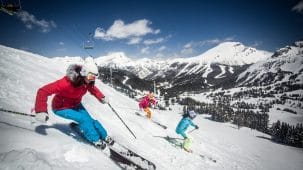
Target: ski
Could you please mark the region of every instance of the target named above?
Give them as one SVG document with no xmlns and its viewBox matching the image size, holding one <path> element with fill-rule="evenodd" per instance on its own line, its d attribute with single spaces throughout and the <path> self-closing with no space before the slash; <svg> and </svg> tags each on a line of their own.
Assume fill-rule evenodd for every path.
<svg viewBox="0 0 303 170">
<path fill-rule="evenodd" d="M 163 137 L 165 136 L 156 136 L 154 137 L 159 137 L 164 139 L 169 142 L 172 146 L 178 149 L 180 149 L 186 152 L 187 153 L 198 155 L 200 157 L 204 160 L 206 159 L 207 160 L 211 161 L 215 163 L 217 162 L 216 160 L 210 157 L 197 153 L 191 152 L 187 152 L 189 151 L 184 150 L 183 145 L 183 139 L 179 138 L 174 138 L 169 136 Z"/>
<path fill-rule="evenodd" d="M 156 168 L 155 164 L 139 155 L 123 145 L 119 143 L 115 142 L 115 144 L 111 146 L 109 146 L 111 151 L 111 152 L 115 152 L 119 154 L 119 156 L 121 156 L 126 159 L 132 162 L 134 164 L 131 164 L 137 168 L 135 169 L 142 169 L 155 170 Z"/>
<path fill-rule="evenodd" d="M 203 159 L 206 159 L 215 163 L 218 162 L 216 160 L 210 157 L 205 156 L 201 154 L 198 155 Z"/>
<path fill-rule="evenodd" d="M 115 141 L 113 145 L 109 145 L 103 150 L 99 148 L 96 148 L 102 151 L 107 156 L 115 163 L 123 169 L 130 169 L 128 168 L 135 169 L 142 169 L 155 170 L 156 168 L 155 164 L 132 151 L 126 147 L 120 144 Z M 75 132 L 80 141 L 91 145 L 94 146 L 94 145 L 85 139 L 82 132 L 80 130 L 77 123 L 73 122 L 69 124 L 70 128 Z M 109 149 L 109 155 L 105 153 L 105 149 Z"/>
<path fill-rule="evenodd" d="M 168 127 L 154 120 L 150 119 L 151 121 L 152 122 L 157 125 L 164 129 L 168 129 L 166 128 Z M 146 117 L 144 116 L 138 112 L 135 112 L 136 115 L 144 118 Z"/>
</svg>

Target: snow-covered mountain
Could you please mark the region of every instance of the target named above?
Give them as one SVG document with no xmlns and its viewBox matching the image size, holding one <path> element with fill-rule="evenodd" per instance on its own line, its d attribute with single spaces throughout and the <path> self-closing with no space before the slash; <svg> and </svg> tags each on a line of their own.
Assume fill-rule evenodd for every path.
<svg viewBox="0 0 303 170">
<path fill-rule="evenodd" d="M 270 56 L 273 54 L 270 52 L 254 49 L 256 48 L 248 47 L 244 46 L 242 43 L 238 42 L 224 42 L 200 55 L 195 57 L 194 58 L 201 62 L 206 64 L 213 63 L 219 63 L 223 65 L 242 65 L 251 64 L 255 63 L 259 61 L 265 60 Z"/>
<path fill-rule="evenodd" d="M 167 62 L 165 61 L 152 60 L 152 59 L 145 58 L 137 60 L 132 59 L 127 57 L 123 52 L 119 52 L 115 53 L 112 53 L 106 56 L 99 57 L 95 59 L 95 61 L 99 67 L 108 67 L 129 71 L 141 78 L 144 78 L 153 73 L 158 71 L 162 68 L 167 65 Z"/>
<path fill-rule="evenodd" d="M 272 53 L 265 51 L 258 50 L 251 47 L 247 47 L 242 44 L 238 42 L 224 42 L 200 55 L 195 57 L 187 58 L 179 58 L 163 60 L 157 60 L 149 59 L 145 58 L 136 60 L 128 58 L 123 52 L 115 53 L 110 54 L 106 56 L 102 56 L 95 59 L 96 63 L 100 66 L 105 67 L 113 67 L 119 69 L 130 71 L 142 79 L 146 78 L 153 79 L 160 77 L 164 78 L 168 76 L 173 76 L 171 72 L 175 72 L 174 76 L 177 76 L 184 74 L 198 74 L 204 72 L 204 77 L 207 77 L 208 74 L 212 72 L 210 65 L 215 64 L 228 67 L 228 71 L 233 75 L 232 68 L 234 66 L 241 66 L 254 63 L 261 60 L 265 60 L 267 58 L 272 55 Z M 221 76 L 225 75 L 223 73 Z"/>
<path fill-rule="evenodd" d="M 239 75 L 237 81 L 242 82 L 238 85 L 273 85 L 277 83 L 286 83 L 299 84 L 303 85 L 303 41 L 296 41 L 293 45 L 282 48 L 276 51 L 268 60 L 260 61 L 252 65 L 245 71 Z"/>
<path fill-rule="evenodd" d="M 161 60 L 146 59 L 146 58 L 135 60 L 129 58 L 123 53 L 115 53 L 100 57 L 95 59 L 96 63 L 103 68 L 113 68 L 117 70 L 124 70 L 128 72 L 128 75 L 122 75 L 128 77 L 127 86 L 132 86 L 138 89 L 140 85 L 147 89 L 152 88 L 144 86 L 142 83 L 135 83 L 133 79 L 142 79 L 148 81 L 154 80 L 158 83 L 160 88 L 171 94 L 171 88 L 178 89 L 181 93 L 188 90 L 193 91 L 201 91 L 201 89 L 205 90 L 211 88 L 217 88 L 221 87 L 228 88 L 234 86 L 238 75 L 244 71 L 250 64 L 265 60 L 270 57 L 272 53 L 255 49 L 256 48 L 247 47 L 238 42 L 224 42 L 200 55 L 189 58 L 180 58 Z M 116 80 L 117 83 L 122 80 Z M 134 75 L 129 75 L 130 72 Z"/>
<path fill-rule="evenodd" d="M 168 135 L 177 138 L 181 138 L 174 132 L 177 124 L 181 117 L 182 107 L 174 104 L 171 111 L 164 111 L 154 110 L 153 118 L 168 126 L 166 131 L 146 119 L 139 117 L 134 114 L 138 106 L 137 102 L 118 92 L 98 80 L 96 84 L 106 96 L 108 96 L 112 105 L 136 135 L 138 139 L 134 139 L 109 107 L 101 104 L 91 95 L 84 96 L 83 103 L 93 117 L 101 122 L 113 138 L 155 163 L 158 170 L 177 169 L 245 169 L 249 170 L 260 169 L 269 170 L 286 169 L 301 170 L 303 166 L 303 153 L 301 149 L 291 147 L 271 142 L 268 135 L 246 128 L 239 129 L 228 123 L 220 123 L 211 121 L 207 115 L 200 115 L 193 121 L 201 128 L 190 134 L 194 139 L 193 148 L 194 154 L 188 153 L 174 146 L 163 138 Z M 38 124 L 31 118 L 0 111 L 0 169 L 76 169 L 121 169 L 101 152 L 92 147 L 78 141 L 72 137 L 71 132 L 67 125 L 69 121 L 54 115 L 49 107 L 50 119 L 47 124 Z M 71 63 L 63 60 L 45 58 L 38 55 L 6 47 L 0 45 L 0 73 L 2 81 L 0 83 L 0 96 L 1 108 L 29 113 L 34 103 L 37 89 L 43 85 L 62 77 L 65 73 L 66 67 Z M 215 158 L 216 162 L 210 161 Z"/>
</svg>

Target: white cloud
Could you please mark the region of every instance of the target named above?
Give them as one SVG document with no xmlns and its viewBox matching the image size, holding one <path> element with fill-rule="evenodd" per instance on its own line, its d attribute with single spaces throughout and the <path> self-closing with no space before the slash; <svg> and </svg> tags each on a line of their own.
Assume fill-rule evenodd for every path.
<svg viewBox="0 0 303 170">
<path fill-rule="evenodd" d="M 154 31 L 154 34 L 159 34 L 160 33 L 160 29 L 158 29 Z"/>
<path fill-rule="evenodd" d="M 66 43 L 62 42 L 59 42 L 59 45 L 64 45 Z"/>
<path fill-rule="evenodd" d="M 181 50 L 181 54 L 188 55 L 193 53 L 194 52 L 193 48 L 184 48 Z"/>
<path fill-rule="evenodd" d="M 162 45 L 164 46 L 159 47 L 158 51 L 164 51 L 166 48 L 166 46 Z"/>
<path fill-rule="evenodd" d="M 31 14 L 26 11 L 22 11 L 17 13 L 17 17 L 24 23 L 27 29 L 33 29 L 34 27 L 38 27 L 41 32 L 46 33 L 50 31 L 51 31 L 52 28 L 56 28 L 57 27 L 55 22 L 53 21 L 47 21 L 43 19 L 42 20 L 38 20 L 35 16 Z"/>
<path fill-rule="evenodd" d="M 145 42 L 142 42 L 146 45 L 149 45 L 163 43 L 163 42 L 168 40 L 168 39 L 172 37 L 171 35 L 167 35 L 169 36 L 162 37 L 155 39 L 148 39 L 143 41 Z"/>
<path fill-rule="evenodd" d="M 256 41 L 250 46 L 255 47 L 257 47 L 263 44 L 262 41 Z"/>
<path fill-rule="evenodd" d="M 205 40 L 200 42 L 202 46 L 203 45 L 209 45 L 218 44 L 222 42 L 223 42 L 223 41 L 216 38 L 217 39 Z"/>
<path fill-rule="evenodd" d="M 185 56 L 181 56 L 179 53 L 174 53 L 170 55 L 169 58 L 173 59 L 174 58 L 181 58 Z"/>
<path fill-rule="evenodd" d="M 131 37 L 127 43 L 127 44 L 131 45 L 135 44 L 139 44 L 141 42 L 142 38 L 138 37 L 133 37 L 132 38 Z"/>
<path fill-rule="evenodd" d="M 147 34 L 157 34 L 161 31 L 159 29 L 155 30 L 154 30 L 150 27 L 151 21 L 145 19 L 141 19 L 125 25 L 124 21 L 120 20 L 115 20 L 113 24 L 108 30 L 104 30 L 104 29 L 100 27 L 96 28 L 94 37 L 97 39 L 102 39 L 108 41 L 118 39 L 125 39 L 135 37 L 139 37 L 143 36 Z"/>
<path fill-rule="evenodd" d="M 180 53 L 186 55 L 192 54 L 194 52 L 193 45 L 194 47 L 196 43 L 194 42 L 190 42 L 186 43 L 183 47 L 183 48 Z"/>
<path fill-rule="evenodd" d="M 234 37 L 227 37 L 223 39 L 216 38 L 207 40 L 200 41 L 196 43 L 192 42 L 196 45 L 199 46 L 210 45 L 214 45 L 229 41 L 233 41 L 234 39 Z"/>
<path fill-rule="evenodd" d="M 155 56 L 155 58 L 162 59 L 160 58 L 165 58 L 166 56 L 165 55 L 161 53 L 157 53 Z"/>
<path fill-rule="evenodd" d="M 223 40 L 225 41 L 234 41 L 235 39 L 235 37 L 228 37 Z"/>
<path fill-rule="evenodd" d="M 143 42 L 145 45 L 149 45 L 156 44 L 160 43 L 164 41 L 164 38 L 158 38 L 156 39 L 148 39 Z"/>
<path fill-rule="evenodd" d="M 97 27 L 95 31 L 94 38 L 95 38 L 99 39 L 104 38 L 106 37 L 106 33 L 105 33 L 104 29 L 103 29 L 99 27 Z"/>
<path fill-rule="evenodd" d="M 300 13 L 303 12 L 303 1 L 299 1 L 301 2 L 297 2 L 299 3 L 295 5 L 292 9 L 292 11 L 295 11 Z"/>
<path fill-rule="evenodd" d="M 190 42 L 186 44 L 185 43 L 184 48 L 191 48 L 192 46 L 192 42 Z"/>
<path fill-rule="evenodd" d="M 149 48 L 150 47 L 145 47 L 141 49 L 141 53 L 144 54 L 149 54 L 150 53 Z"/>
<path fill-rule="evenodd" d="M 66 48 L 59 48 L 55 50 L 58 52 L 65 52 L 66 50 Z"/>
</svg>

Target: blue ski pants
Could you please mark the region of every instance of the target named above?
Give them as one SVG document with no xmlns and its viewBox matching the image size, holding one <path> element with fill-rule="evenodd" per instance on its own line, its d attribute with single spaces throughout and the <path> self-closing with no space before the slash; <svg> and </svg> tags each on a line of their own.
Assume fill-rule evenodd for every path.
<svg viewBox="0 0 303 170">
<path fill-rule="evenodd" d="M 103 127 L 99 121 L 93 119 L 89 114 L 82 104 L 79 104 L 77 107 L 70 109 L 57 110 L 53 110 L 54 113 L 59 116 L 64 118 L 72 120 L 78 123 L 81 131 L 84 135 L 87 140 L 93 143 L 99 140 L 100 139 L 104 140 L 107 136 L 107 132 L 104 127 Z"/>
</svg>

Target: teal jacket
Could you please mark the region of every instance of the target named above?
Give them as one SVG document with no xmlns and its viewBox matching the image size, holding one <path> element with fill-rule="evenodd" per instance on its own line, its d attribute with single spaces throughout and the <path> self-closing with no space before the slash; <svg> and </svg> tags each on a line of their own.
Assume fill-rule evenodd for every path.
<svg viewBox="0 0 303 170">
<path fill-rule="evenodd" d="M 194 127 L 196 126 L 189 117 L 185 117 L 181 119 L 176 128 L 176 133 L 181 135 L 185 138 L 187 138 L 186 134 L 185 133 L 186 130 L 190 125 Z"/>
</svg>

